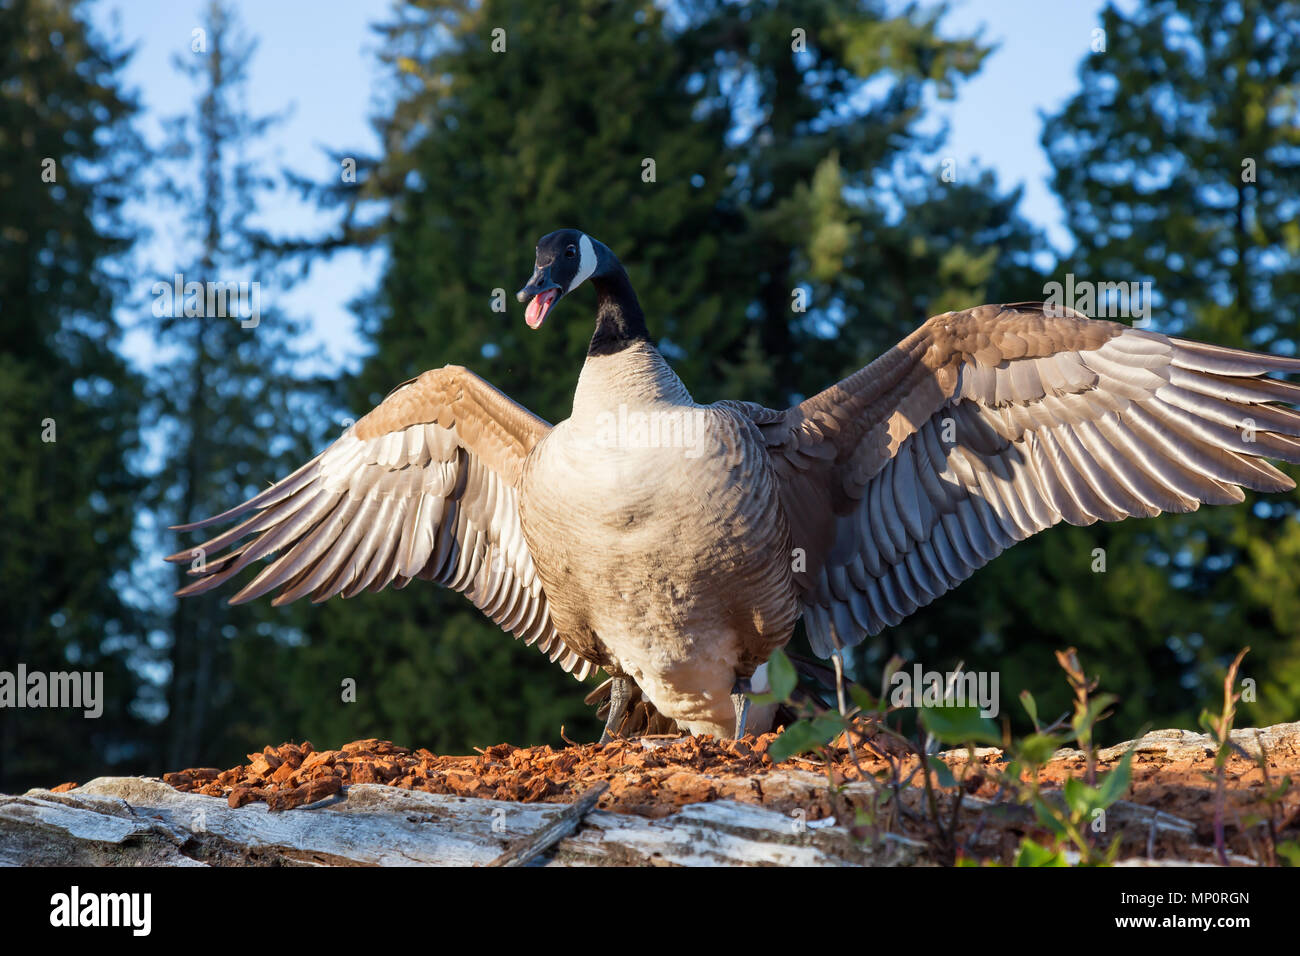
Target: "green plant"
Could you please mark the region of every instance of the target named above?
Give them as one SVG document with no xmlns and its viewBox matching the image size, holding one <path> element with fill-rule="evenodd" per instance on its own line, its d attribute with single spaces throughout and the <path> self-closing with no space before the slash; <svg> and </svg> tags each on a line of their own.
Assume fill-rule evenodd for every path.
<svg viewBox="0 0 1300 956">
<path fill-rule="evenodd" d="M 1226 801 L 1226 766 L 1228 758 L 1234 750 L 1249 758 L 1248 754 L 1230 740 L 1240 693 L 1234 690 L 1240 665 L 1250 648 L 1246 647 L 1241 650 L 1234 659 L 1225 676 L 1223 688 L 1224 698 L 1223 710 L 1216 716 L 1206 709 L 1200 713 L 1199 723 L 1216 742 L 1214 779 L 1216 788 L 1214 825 L 1215 845 L 1221 865 L 1228 866 L 1224 828 Z"/>
<path fill-rule="evenodd" d="M 1132 748 L 1122 757 L 1117 767 L 1097 781 L 1094 726 L 1106 717 L 1116 698 L 1109 694 L 1093 696 L 1098 681 L 1084 674 L 1073 646 L 1055 654 L 1074 692 L 1073 712 L 1059 718 L 1049 726 L 1040 725 L 1035 698 L 1026 690 L 1019 697 L 1034 727 L 1033 733 L 1010 744 L 1011 759 L 1001 774 L 1003 784 L 1019 802 L 1032 808 L 1040 825 L 1055 838 L 1053 853 L 1068 845 L 1078 852 L 1081 866 L 1113 862 L 1119 850 L 1118 837 L 1102 849 L 1089 834 L 1105 832 L 1106 811 L 1127 792 L 1131 781 Z M 1061 745 L 1074 740 L 1085 755 L 1084 779 L 1069 777 L 1062 786 L 1059 801 L 1044 795 L 1040 781 L 1041 772 Z M 1017 857 L 1017 865 L 1038 865 L 1041 856 L 1027 846 L 1027 839 Z"/>
<path fill-rule="evenodd" d="M 1111 714 L 1116 696 L 1097 692 L 1098 681 L 1085 673 L 1073 646 L 1055 654 L 1073 692 L 1072 707 L 1047 724 L 1041 719 L 1035 696 L 1024 690 L 1018 697 L 1033 729 L 1021 738 L 1012 738 L 1008 721 L 1001 729 L 971 706 L 922 706 L 917 709 L 916 732 L 910 736 L 889 722 L 903 708 L 886 704 L 891 679 L 904 662 L 895 656 L 885 667 L 879 698 L 836 672 L 838 710 L 799 692 L 797 670 L 784 654 L 774 655 L 769 670 L 772 692 L 753 698 L 760 703 L 784 702 L 799 715 L 768 748 L 773 761 L 813 752 L 824 763 L 833 807 L 853 818 L 855 835 L 872 841 L 904 823 L 920 829 L 940 861 L 956 865 L 979 865 L 976 843 L 989 815 L 1004 812 L 1008 802 L 1030 811 L 1037 826 L 1024 836 L 1011 862 L 1017 866 L 1108 865 L 1118 857 L 1120 837 L 1105 839 L 1107 813 L 1130 790 L 1135 746 L 1128 749 L 1109 772 L 1097 773 L 1096 726 Z M 1254 855 L 1269 865 L 1300 865 L 1300 841 L 1277 839 L 1283 827 L 1283 802 L 1293 786 L 1290 775 L 1275 781 L 1270 775 L 1262 738 L 1256 762 L 1265 778 L 1259 812 L 1243 818 L 1243 832 L 1259 827 L 1267 836 L 1267 847 Z M 1216 800 L 1215 839 L 1220 862 L 1228 862 L 1223 831 L 1226 802 L 1226 761 L 1233 751 L 1250 756 L 1230 739 L 1239 695 L 1232 690 L 1247 649 L 1238 654 L 1225 676 L 1223 712 L 1201 714 L 1201 723 L 1217 743 L 1215 759 Z M 842 736 L 859 779 L 871 784 L 869 802 L 851 806 L 835 770 L 836 742 Z M 1076 744 L 1085 763 L 1082 775 L 1065 779 L 1059 791 L 1044 789 L 1043 772 L 1062 747 Z M 991 780 L 998 788 L 963 841 L 961 827 L 965 796 Z M 1007 762 L 993 770 L 976 760 L 978 745 L 1001 747 Z M 935 752 L 941 743 L 951 750 L 966 749 L 967 759 L 954 769 Z M 864 772 L 855 747 L 861 747 L 885 765 L 874 773 Z M 921 789 L 921 806 L 903 799 L 906 788 Z"/>
<path fill-rule="evenodd" d="M 1279 841 L 1277 837 L 1283 800 L 1290 791 L 1292 784 L 1291 775 L 1285 775 L 1275 784 L 1271 778 L 1268 755 L 1262 736 L 1256 730 L 1256 739 L 1259 750 L 1256 763 L 1264 779 L 1265 791 L 1258 798 L 1265 808 L 1263 813 L 1247 814 L 1242 820 L 1244 831 L 1248 834 L 1250 828 L 1257 826 L 1263 827 L 1267 840 L 1267 848 L 1263 856 L 1269 865 L 1278 866 L 1280 858 L 1290 866 L 1300 866 L 1300 841 Z"/>
</svg>

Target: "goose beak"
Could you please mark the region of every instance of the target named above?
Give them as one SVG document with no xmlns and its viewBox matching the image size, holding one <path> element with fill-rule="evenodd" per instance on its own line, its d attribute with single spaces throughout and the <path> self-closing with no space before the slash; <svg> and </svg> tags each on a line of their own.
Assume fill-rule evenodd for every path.
<svg viewBox="0 0 1300 956">
<path fill-rule="evenodd" d="M 516 293 L 517 301 L 528 303 L 525 313 L 525 320 L 528 326 L 535 330 L 541 326 L 546 316 L 560 296 L 562 291 L 559 285 L 549 278 L 549 269 L 544 271 L 539 269 L 528 283 Z"/>
</svg>

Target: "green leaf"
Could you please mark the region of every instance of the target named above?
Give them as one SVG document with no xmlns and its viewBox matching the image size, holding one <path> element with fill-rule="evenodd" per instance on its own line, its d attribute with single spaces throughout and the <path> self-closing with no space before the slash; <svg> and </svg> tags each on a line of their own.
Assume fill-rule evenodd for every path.
<svg viewBox="0 0 1300 956">
<path fill-rule="evenodd" d="M 872 713 L 880 709 L 879 703 L 873 695 L 860 685 L 851 683 L 848 687 L 849 694 L 854 703 L 864 712 Z"/>
<path fill-rule="evenodd" d="M 1286 861 L 1286 865 L 1293 867 L 1300 867 L 1300 841 L 1293 840 L 1278 842 L 1275 848 L 1277 855 Z"/>
<path fill-rule="evenodd" d="M 1023 690 L 1018 697 L 1036 729 L 1039 725 L 1037 704 L 1031 693 L 1027 690 Z"/>
<path fill-rule="evenodd" d="M 829 744 L 845 731 L 844 720 L 836 713 L 829 713 L 815 718 L 811 722 L 820 744 Z"/>
<path fill-rule="evenodd" d="M 798 720 L 788 726 L 785 730 L 769 747 L 768 753 L 773 762 L 779 762 L 812 749 L 816 743 L 810 720 Z"/>
<path fill-rule="evenodd" d="M 887 661 L 882 674 L 882 699 L 885 695 L 885 689 L 890 687 L 893 683 L 893 676 L 902 668 L 904 661 L 899 655 L 895 654 Z"/>
<path fill-rule="evenodd" d="M 1043 800 L 1041 796 L 1034 795 L 1033 804 L 1036 816 L 1040 824 L 1059 837 L 1065 836 L 1067 831 L 1057 809 Z"/>
<path fill-rule="evenodd" d="M 945 762 L 936 756 L 930 755 L 927 760 L 930 769 L 935 773 L 939 787 L 949 788 L 957 786 L 957 782 L 951 770 Z"/>
<path fill-rule="evenodd" d="M 768 754 L 775 763 L 826 745 L 843 731 L 843 725 L 838 716 L 823 716 L 815 718 L 795 721 L 771 744 Z"/>
<path fill-rule="evenodd" d="M 1132 780 L 1131 765 L 1134 751 L 1131 747 L 1124 755 L 1117 766 L 1101 778 L 1098 789 L 1098 807 L 1107 808 L 1123 797 L 1128 790 Z"/>
<path fill-rule="evenodd" d="M 1278 800 L 1290 791 L 1292 784 L 1292 779 L 1289 775 L 1285 775 L 1281 779 L 1266 796 L 1265 799 L 1271 802 Z"/>
<path fill-rule="evenodd" d="M 797 674 L 793 665 L 786 654 L 779 648 L 768 658 L 768 677 L 770 685 L 770 695 L 778 701 L 784 701 L 788 700 L 797 683 Z"/>
<path fill-rule="evenodd" d="M 1117 698 L 1112 694 L 1101 694 L 1089 700 L 1084 713 L 1075 715 L 1072 721 L 1072 725 L 1077 737 L 1081 738 L 1091 733 L 1094 726 L 1102 712 L 1116 702 Z"/>
<path fill-rule="evenodd" d="M 1198 718 L 1198 724 L 1208 734 L 1217 740 L 1218 739 L 1217 716 L 1211 713 L 1210 709 L 1203 709 Z"/>
<path fill-rule="evenodd" d="M 1066 779 L 1063 785 L 1062 792 L 1068 808 L 1076 818 L 1084 817 L 1096 804 L 1098 797 L 1098 790 L 1088 785 L 1078 778 L 1071 777 Z"/>
<path fill-rule="evenodd" d="M 927 731 L 943 743 L 952 744 L 981 743 L 996 746 L 1001 745 L 1002 739 L 997 727 L 992 721 L 980 716 L 977 708 L 973 706 L 960 707 L 922 707 L 921 720 Z"/>
<path fill-rule="evenodd" d="M 1018 867 L 1064 867 L 1069 866 L 1063 853 L 1042 846 L 1026 836 L 1022 841 L 1017 853 L 1014 865 Z"/>
<path fill-rule="evenodd" d="M 1035 733 L 1028 736 L 1020 741 L 1016 751 L 1018 757 L 1031 766 L 1040 766 L 1047 763 L 1058 748 L 1060 740 L 1052 735 L 1040 734 Z"/>
</svg>

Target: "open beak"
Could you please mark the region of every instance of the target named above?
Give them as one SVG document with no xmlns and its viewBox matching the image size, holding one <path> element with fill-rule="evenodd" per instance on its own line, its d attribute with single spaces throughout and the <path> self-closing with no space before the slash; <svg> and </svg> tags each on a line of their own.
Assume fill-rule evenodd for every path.
<svg viewBox="0 0 1300 956">
<path fill-rule="evenodd" d="M 541 326 L 546 316 L 560 296 L 562 291 L 559 285 L 549 278 L 549 267 L 544 270 L 539 268 L 527 284 L 516 293 L 517 301 L 528 303 L 525 313 L 525 320 L 529 327 L 535 330 Z"/>
</svg>

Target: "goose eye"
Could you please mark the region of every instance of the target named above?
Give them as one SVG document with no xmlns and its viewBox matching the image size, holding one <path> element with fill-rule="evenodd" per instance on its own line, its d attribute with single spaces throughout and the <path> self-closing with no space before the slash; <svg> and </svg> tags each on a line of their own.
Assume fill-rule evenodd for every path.
<svg viewBox="0 0 1300 956">
<path fill-rule="evenodd" d="M 566 258 L 574 258 L 576 255 L 576 246 L 570 245 L 566 247 L 565 254 Z"/>
</svg>

